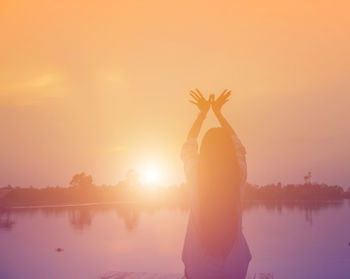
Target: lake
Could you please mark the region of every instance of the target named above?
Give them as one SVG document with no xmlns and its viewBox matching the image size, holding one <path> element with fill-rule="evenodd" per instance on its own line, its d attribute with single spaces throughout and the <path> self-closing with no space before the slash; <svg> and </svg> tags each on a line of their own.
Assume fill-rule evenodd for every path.
<svg viewBox="0 0 350 279">
<path fill-rule="evenodd" d="M 188 209 L 174 206 L 170 207 L 145 206 L 126 204 L 113 204 L 55 207 L 27 208 L 18 208 L 0 211 L 0 279 L 81 278 L 97 278 L 109 271 L 136 271 L 182 273 L 181 253 L 188 217 Z M 270 272 L 278 279 L 300 279 L 325 278 L 350 279 L 350 200 L 331 202 L 246 202 L 244 206 L 243 221 L 243 229 L 253 257 L 247 273 Z"/>
</svg>

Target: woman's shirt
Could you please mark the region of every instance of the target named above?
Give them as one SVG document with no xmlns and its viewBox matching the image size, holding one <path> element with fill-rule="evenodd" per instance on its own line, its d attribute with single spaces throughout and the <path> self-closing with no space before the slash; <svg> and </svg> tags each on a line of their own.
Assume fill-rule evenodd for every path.
<svg viewBox="0 0 350 279">
<path fill-rule="evenodd" d="M 241 228 L 241 208 L 240 211 L 239 225 L 238 227 L 239 231 L 236 242 L 233 246 L 231 251 L 225 259 L 214 258 L 205 251 L 200 242 L 199 238 L 197 222 L 199 214 L 199 201 L 197 187 L 198 148 L 197 139 L 189 139 L 183 144 L 181 152 L 181 158 L 184 163 L 184 169 L 189 189 L 190 201 L 190 215 L 183 249 L 182 258 L 185 265 L 185 271 L 190 279 L 244 278 L 248 264 L 251 258 L 251 254 L 248 247 Z M 245 156 L 247 151 L 237 136 L 231 136 L 233 145 L 237 156 L 240 175 L 240 185 L 241 201 L 243 197 L 247 174 L 247 169 Z"/>
</svg>

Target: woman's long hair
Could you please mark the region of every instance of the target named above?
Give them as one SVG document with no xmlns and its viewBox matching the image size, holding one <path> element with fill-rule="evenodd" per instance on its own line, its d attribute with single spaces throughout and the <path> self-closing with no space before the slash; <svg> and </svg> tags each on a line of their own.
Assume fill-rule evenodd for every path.
<svg viewBox="0 0 350 279">
<path fill-rule="evenodd" d="M 224 258 L 228 255 L 237 237 L 238 230 L 240 193 L 239 184 L 240 179 L 238 163 L 233 143 L 230 135 L 222 128 L 212 128 L 204 135 L 200 149 L 198 165 L 198 180 L 199 202 L 199 234 L 201 242 L 209 254 L 215 257 L 220 256 Z"/>
</svg>

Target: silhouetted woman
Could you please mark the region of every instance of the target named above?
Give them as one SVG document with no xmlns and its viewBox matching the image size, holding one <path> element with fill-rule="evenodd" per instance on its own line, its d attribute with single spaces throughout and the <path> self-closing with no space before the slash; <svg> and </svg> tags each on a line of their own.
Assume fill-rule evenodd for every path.
<svg viewBox="0 0 350 279">
<path fill-rule="evenodd" d="M 191 92 L 192 102 L 199 108 L 200 112 L 195 121 L 182 148 L 181 155 L 190 192 L 190 204 L 191 208 L 182 256 L 185 267 L 185 275 L 187 279 L 244 279 L 247 272 L 248 265 L 251 259 L 251 254 L 243 235 L 241 226 L 242 212 L 241 200 L 246 180 L 246 170 L 245 149 L 234 131 L 221 112 L 222 105 L 227 102 L 231 92 L 226 90 L 216 99 L 212 94 L 208 100 L 204 98 L 200 91 L 197 89 Z M 209 129 L 204 136 L 198 153 L 197 139 L 202 123 L 211 107 L 219 122 L 222 127 Z"/>
</svg>

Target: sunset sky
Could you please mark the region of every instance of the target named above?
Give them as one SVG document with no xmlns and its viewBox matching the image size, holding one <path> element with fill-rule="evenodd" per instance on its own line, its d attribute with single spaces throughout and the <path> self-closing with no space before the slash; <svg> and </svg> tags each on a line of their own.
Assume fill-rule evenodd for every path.
<svg viewBox="0 0 350 279">
<path fill-rule="evenodd" d="M 120 1 L 87 1 L 1 0 L 0 8 L 0 187 L 8 184 L 26 186 L 67 185 L 74 174 L 83 171 L 92 175 L 97 184 L 114 184 L 124 177 L 126 171 L 132 168 L 139 171 L 151 165 L 161 166 L 165 184 L 177 184 L 185 180 L 179 155 L 181 146 L 198 110 L 188 102 L 189 89 L 198 87 L 204 94 L 219 93 L 228 87 L 233 92 L 231 100 L 222 110 L 247 148 L 248 182 L 260 184 L 275 183 L 302 183 L 304 175 L 310 170 L 313 174 L 313 181 L 350 186 L 349 158 L 350 121 L 350 30 L 350 1 L 181 1 L 128 0 Z M 202 130 L 218 125 L 211 113 Z"/>
</svg>

